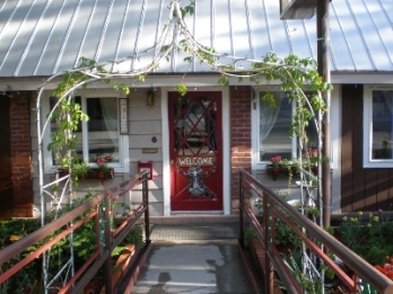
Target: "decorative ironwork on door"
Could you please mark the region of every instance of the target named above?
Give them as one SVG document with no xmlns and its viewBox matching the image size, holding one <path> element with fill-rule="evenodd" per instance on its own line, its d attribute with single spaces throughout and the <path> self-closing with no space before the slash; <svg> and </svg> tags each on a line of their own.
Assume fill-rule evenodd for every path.
<svg viewBox="0 0 393 294">
<path fill-rule="evenodd" d="M 171 162 L 171 173 L 172 177 L 171 184 L 171 201 L 173 210 L 217 210 L 222 209 L 222 168 L 221 133 L 221 92 L 192 92 L 183 97 L 176 93 L 169 93 L 169 106 Z"/>
</svg>

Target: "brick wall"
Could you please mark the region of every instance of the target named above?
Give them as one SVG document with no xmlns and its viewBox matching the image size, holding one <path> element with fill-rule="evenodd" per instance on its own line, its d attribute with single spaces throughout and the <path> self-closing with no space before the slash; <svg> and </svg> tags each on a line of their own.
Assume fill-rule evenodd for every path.
<svg viewBox="0 0 393 294">
<path fill-rule="evenodd" d="M 30 112 L 31 92 L 18 92 L 10 94 L 9 105 L 9 125 L 10 129 L 9 134 L 9 138 L 3 138 L 6 143 L 10 144 L 10 150 L 9 154 L 11 167 L 9 172 L 12 188 L 11 203 L 6 203 L 6 208 L 2 213 L 2 217 L 31 217 L 33 212 L 32 208 L 33 198 L 32 173 L 31 145 L 30 128 Z"/>
<path fill-rule="evenodd" d="M 252 91 L 251 87 L 246 86 L 238 87 L 240 86 L 230 87 L 230 98 L 231 142 L 231 190 L 232 200 L 231 207 L 234 214 L 238 213 L 239 207 L 239 188 L 238 169 L 243 168 L 249 171 L 251 170 L 252 159 L 251 140 L 251 99 Z"/>
</svg>

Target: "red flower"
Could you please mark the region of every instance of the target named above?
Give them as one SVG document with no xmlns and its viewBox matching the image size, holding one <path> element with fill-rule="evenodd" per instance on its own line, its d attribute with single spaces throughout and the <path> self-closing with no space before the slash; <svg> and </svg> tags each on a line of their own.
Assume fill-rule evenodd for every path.
<svg viewBox="0 0 393 294">
<path fill-rule="evenodd" d="M 108 167 L 107 163 L 112 161 L 112 157 L 108 155 L 104 155 L 106 156 L 100 156 L 96 158 L 96 163 L 99 169 L 104 171 L 108 170 L 109 167 Z"/>
<path fill-rule="evenodd" d="M 393 272 L 392 268 L 390 268 L 386 266 L 383 267 L 379 265 L 375 265 L 374 267 L 383 274 L 389 278 L 393 280 Z"/>
<path fill-rule="evenodd" d="M 283 156 L 277 155 L 273 156 L 270 159 L 272 163 L 272 166 L 277 167 L 279 166 L 283 158 L 281 157 Z"/>
</svg>

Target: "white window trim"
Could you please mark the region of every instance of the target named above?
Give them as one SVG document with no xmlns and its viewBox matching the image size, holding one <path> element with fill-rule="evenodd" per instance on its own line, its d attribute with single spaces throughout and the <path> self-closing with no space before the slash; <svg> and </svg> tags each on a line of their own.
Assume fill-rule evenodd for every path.
<svg viewBox="0 0 393 294">
<path fill-rule="evenodd" d="M 363 168 L 392 168 L 393 164 L 393 159 L 372 159 L 371 154 L 373 137 L 372 131 L 373 127 L 372 120 L 372 94 L 373 90 L 393 90 L 393 87 L 389 86 L 375 86 L 367 85 L 364 87 L 363 102 L 363 128 L 364 132 L 363 137 Z"/>
<path fill-rule="evenodd" d="M 333 88 L 331 95 L 331 109 L 330 114 L 331 130 L 330 134 L 332 142 L 331 169 L 339 169 L 341 141 L 340 137 L 341 119 L 341 108 L 340 110 L 341 101 L 339 88 L 338 86 Z M 252 170 L 265 170 L 267 165 L 271 162 L 267 161 L 259 161 L 259 144 L 260 140 L 259 123 L 259 111 L 260 103 L 258 103 L 259 95 L 260 92 L 275 91 L 283 91 L 278 89 L 270 89 L 259 88 L 255 89 L 255 93 L 252 99 L 251 107 L 252 139 Z M 297 146 L 296 137 L 292 137 L 292 158 L 296 158 Z"/>
<path fill-rule="evenodd" d="M 259 145 L 260 139 L 260 127 L 259 123 L 260 107 L 259 99 L 260 95 L 260 92 L 266 92 L 272 90 L 266 90 L 260 89 L 255 91 L 254 96 L 253 96 L 251 105 L 251 109 L 252 137 L 252 170 L 265 170 L 270 161 L 259 161 L 260 155 Z M 292 159 L 296 157 L 296 148 L 297 144 L 295 135 L 291 139 L 291 147 Z M 293 100 L 292 105 L 292 110 L 293 110 L 295 102 Z M 275 92 L 279 92 L 278 90 Z"/>
<path fill-rule="evenodd" d="M 115 172 L 124 173 L 129 173 L 130 169 L 129 164 L 129 139 L 128 134 L 124 135 L 119 133 L 119 162 L 107 164 L 111 167 L 113 167 Z M 81 96 L 82 98 L 83 109 L 86 109 L 86 99 L 91 98 L 95 98 L 110 97 L 117 98 L 119 108 L 119 98 L 126 98 L 126 96 L 120 92 L 109 89 L 89 89 L 89 90 L 78 92 L 77 96 Z M 52 173 L 56 171 L 57 167 L 53 165 L 52 158 L 52 152 L 47 150 L 47 147 L 50 141 L 50 132 L 48 129 L 45 134 L 43 145 L 44 151 L 44 169 L 46 173 Z M 42 101 L 42 112 L 45 118 L 49 112 L 49 98 L 51 95 L 51 93 L 47 93 Z M 82 132 L 83 140 L 87 140 L 87 135 L 86 129 L 87 123 L 82 121 Z M 87 149 L 88 147 L 85 143 L 83 146 L 83 153 L 87 155 Z M 90 167 L 94 167 L 92 163 Z M 86 158 L 83 159 L 86 161 Z"/>
</svg>

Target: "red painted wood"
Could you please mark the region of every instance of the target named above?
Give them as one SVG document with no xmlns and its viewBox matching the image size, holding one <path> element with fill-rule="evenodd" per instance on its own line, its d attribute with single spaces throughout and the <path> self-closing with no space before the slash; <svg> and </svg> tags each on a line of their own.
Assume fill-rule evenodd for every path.
<svg viewBox="0 0 393 294">
<path fill-rule="evenodd" d="M 169 99 L 170 166 L 171 170 L 171 210 L 179 211 L 223 210 L 222 184 L 222 127 L 221 92 L 189 92 L 183 97 L 176 92 L 169 92 Z"/>
</svg>

